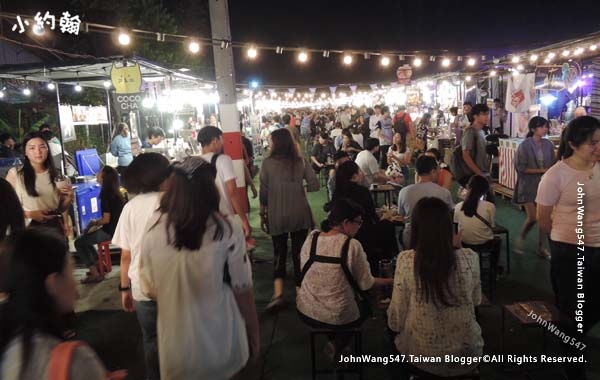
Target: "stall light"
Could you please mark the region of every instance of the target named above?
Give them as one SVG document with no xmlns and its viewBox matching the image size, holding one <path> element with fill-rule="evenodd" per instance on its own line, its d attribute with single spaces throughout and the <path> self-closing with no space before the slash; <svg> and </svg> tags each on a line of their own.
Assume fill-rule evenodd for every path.
<svg viewBox="0 0 600 380">
<path fill-rule="evenodd" d="M 193 54 L 197 54 L 200 50 L 200 44 L 196 41 L 191 41 L 188 46 L 189 51 Z"/>
<path fill-rule="evenodd" d="M 565 50 L 562 52 L 562 56 L 567 57 L 570 55 L 570 51 L 569 50 Z"/>
<path fill-rule="evenodd" d="M 449 58 L 444 58 L 442 61 L 442 66 L 445 67 L 449 67 L 451 62 Z"/>
<path fill-rule="evenodd" d="M 250 47 L 247 51 L 247 57 L 251 59 L 255 59 L 257 56 L 257 49 L 254 47 Z"/>
<path fill-rule="evenodd" d="M 520 62 L 520 57 L 518 56 L 513 56 L 512 59 L 512 63 L 516 63 L 515 64 Z"/>
<path fill-rule="evenodd" d="M 580 47 L 581 48 L 577 48 L 574 52 L 575 57 L 576 56 L 580 55 L 584 52 L 584 48 Z"/>
<path fill-rule="evenodd" d="M 326 93 L 321 93 L 320 97 L 323 99 L 326 98 L 327 94 L 326 96 Z"/>
<path fill-rule="evenodd" d="M 249 91 L 248 89 L 244 89 L 243 91 L 243 95 L 245 96 L 249 95 Z"/>
<path fill-rule="evenodd" d="M 32 29 L 33 33 L 37 36 L 42 36 L 45 34 L 45 30 L 43 25 L 35 24 Z"/>
<path fill-rule="evenodd" d="M 148 97 L 147 97 L 142 100 L 142 106 L 147 109 L 151 108 L 153 107 L 155 103 L 153 99 Z"/>
<path fill-rule="evenodd" d="M 179 71 L 182 72 L 188 72 L 191 70 L 188 68 L 180 68 Z"/>
<path fill-rule="evenodd" d="M 4 91 L 0 90 L 0 99 L 4 98 L 5 95 Z"/>
<path fill-rule="evenodd" d="M 82 91 L 82 87 L 79 84 L 79 83 L 75 85 L 74 88 L 75 92 L 80 92 Z"/>
<path fill-rule="evenodd" d="M 418 57 L 415 57 L 414 61 L 413 59 L 413 66 L 418 67 L 420 67 L 422 64 L 422 59 Z"/>
<path fill-rule="evenodd" d="M 497 75 L 497 72 L 495 70 L 491 70 L 489 74 L 490 77 L 493 77 Z"/>
<path fill-rule="evenodd" d="M 125 32 L 121 32 L 118 37 L 118 41 L 120 45 L 124 46 L 128 46 L 130 44 L 131 40 L 131 38 L 129 34 Z"/>
<path fill-rule="evenodd" d="M 47 87 L 48 90 L 55 90 L 56 87 L 54 83 L 50 82 L 49 82 L 46 87 Z"/>
<path fill-rule="evenodd" d="M 252 89 L 254 89 L 258 88 L 259 84 L 260 83 L 256 80 L 251 80 L 249 84 Z"/>
<path fill-rule="evenodd" d="M 466 83 L 467 82 L 470 82 L 472 79 L 473 78 L 469 75 L 468 74 L 465 78 Z"/>
<path fill-rule="evenodd" d="M 530 57 L 530 61 L 532 62 L 536 62 L 538 58 L 538 55 L 536 54 L 532 54 Z"/>
<path fill-rule="evenodd" d="M 549 58 L 545 58 L 544 61 L 545 64 L 549 64 L 551 61 L 551 59 Z"/>
<path fill-rule="evenodd" d="M 103 86 L 108 89 L 108 87 L 109 89 L 112 85 L 111 81 L 107 80 L 106 79 L 103 83 Z"/>
<path fill-rule="evenodd" d="M 385 67 L 389 66 L 390 62 L 390 58 L 386 56 L 383 56 L 380 61 L 381 65 Z"/>
<path fill-rule="evenodd" d="M 590 51 L 595 51 L 597 49 L 597 45 L 593 44 L 595 45 L 591 45 L 589 48 Z"/>
<path fill-rule="evenodd" d="M 541 103 L 546 106 L 550 106 L 553 102 L 557 100 L 557 97 L 553 95 L 549 94 L 548 94 L 541 97 L 540 98 Z"/>
<path fill-rule="evenodd" d="M 22 90 L 23 95 L 28 96 L 32 95 L 31 94 L 31 90 L 28 88 L 26 88 Z"/>
<path fill-rule="evenodd" d="M 351 65 L 353 60 L 351 55 L 347 54 L 343 56 L 343 63 L 346 65 Z"/>
<path fill-rule="evenodd" d="M 523 64 L 519 64 L 518 66 L 517 64 L 516 70 L 521 71 L 525 70 L 524 69 L 524 68 Z"/>
<path fill-rule="evenodd" d="M 302 63 L 303 63 L 307 62 L 308 58 L 308 54 L 304 51 L 301 51 L 298 55 L 298 61 Z"/>
<path fill-rule="evenodd" d="M 552 52 L 550 52 L 549 54 L 548 52 L 547 58 L 551 60 L 552 59 L 556 57 L 556 53 Z"/>
<path fill-rule="evenodd" d="M 474 66 L 476 64 L 476 60 L 473 58 L 468 58 L 467 63 L 468 66 Z"/>
</svg>

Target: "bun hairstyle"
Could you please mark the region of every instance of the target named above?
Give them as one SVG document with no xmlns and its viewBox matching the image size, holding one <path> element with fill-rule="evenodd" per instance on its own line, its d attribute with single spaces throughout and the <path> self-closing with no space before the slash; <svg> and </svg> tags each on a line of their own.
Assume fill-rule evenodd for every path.
<svg viewBox="0 0 600 380">
<path fill-rule="evenodd" d="M 534 134 L 536 129 L 542 127 L 546 126 L 549 124 L 548 120 L 544 118 L 539 116 L 534 116 L 536 117 L 531 118 L 529 122 L 528 127 L 529 132 L 527 133 L 526 137 L 532 137 Z"/>
</svg>

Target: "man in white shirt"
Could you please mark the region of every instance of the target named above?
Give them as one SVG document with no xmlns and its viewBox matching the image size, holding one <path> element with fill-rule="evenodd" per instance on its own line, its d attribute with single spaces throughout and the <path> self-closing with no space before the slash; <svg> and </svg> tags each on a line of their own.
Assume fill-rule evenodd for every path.
<svg viewBox="0 0 600 380">
<path fill-rule="evenodd" d="M 223 151 L 222 131 L 215 127 L 207 126 L 199 131 L 197 138 L 202 147 L 202 153 L 201 157 L 208 162 L 215 165 L 217 170 L 217 175 L 215 182 L 221 194 L 221 198 L 219 208 L 222 213 L 234 215 L 237 214 L 241 220 L 245 235 L 249 236 L 251 232 L 251 228 L 246 214 L 243 210 L 242 203 L 239 198 L 236 181 L 236 177 L 231 158 L 227 155 L 222 153 Z M 215 161 L 213 159 L 214 154 L 218 155 Z"/>
<path fill-rule="evenodd" d="M 374 183 L 385 183 L 392 179 L 385 175 L 384 170 L 380 169 L 379 164 L 374 154 L 379 150 L 379 140 L 374 138 L 369 138 L 365 143 L 365 150 L 359 152 L 356 157 L 355 162 L 364 174 L 368 186 Z"/>
<path fill-rule="evenodd" d="M 398 201 L 398 214 L 405 217 L 405 227 L 403 233 L 403 245 L 405 249 L 410 249 L 410 236 L 411 232 L 410 221 L 410 215 L 419 200 L 426 197 L 434 197 L 442 199 L 449 207 L 448 212 L 455 206 L 450 192 L 436 183 L 438 174 L 438 166 L 435 158 L 423 155 L 416 160 L 416 169 L 418 176 L 417 184 L 406 186 L 400 191 Z"/>
<path fill-rule="evenodd" d="M 374 108 L 374 114 L 370 116 L 369 121 L 370 138 L 379 138 L 379 130 L 377 129 L 377 125 L 381 118 L 382 118 L 381 107 L 380 105 L 375 105 Z"/>
</svg>

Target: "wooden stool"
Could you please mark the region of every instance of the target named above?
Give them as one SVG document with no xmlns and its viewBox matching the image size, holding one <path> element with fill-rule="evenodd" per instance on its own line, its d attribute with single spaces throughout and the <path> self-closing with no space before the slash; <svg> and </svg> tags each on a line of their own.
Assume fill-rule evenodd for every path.
<svg viewBox="0 0 600 380">
<path fill-rule="evenodd" d="M 318 374 L 330 374 L 332 373 L 341 375 L 342 379 L 344 373 L 358 373 L 359 379 L 363 379 L 362 370 L 362 363 L 351 363 L 356 364 L 356 368 L 344 368 L 322 369 L 317 369 L 316 364 L 316 337 L 319 335 L 324 335 L 328 337 L 335 336 L 339 334 L 351 334 L 354 341 L 354 351 L 351 355 L 358 356 L 362 355 L 362 333 L 360 328 L 349 329 L 345 330 L 317 329 L 313 328 L 310 333 L 311 345 L 311 355 L 312 379 L 316 380 Z"/>
<path fill-rule="evenodd" d="M 98 264 L 99 272 L 102 276 L 106 273 L 112 272 L 112 266 L 110 254 L 110 240 L 98 243 L 97 247 L 98 253 Z"/>
</svg>

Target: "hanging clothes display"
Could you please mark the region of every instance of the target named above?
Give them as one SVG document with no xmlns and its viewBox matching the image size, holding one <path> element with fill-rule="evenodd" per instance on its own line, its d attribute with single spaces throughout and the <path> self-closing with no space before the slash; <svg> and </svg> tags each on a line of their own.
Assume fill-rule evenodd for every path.
<svg viewBox="0 0 600 380">
<path fill-rule="evenodd" d="M 533 72 L 528 74 L 522 74 L 514 75 L 509 77 L 507 87 L 506 102 L 505 107 L 508 112 L 528 112 L 530 107 L 533 103 L 532 101 L 535 97 L 535 89 L 534 85 L 535 75 Z"/>
</svg>

